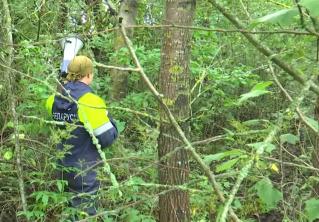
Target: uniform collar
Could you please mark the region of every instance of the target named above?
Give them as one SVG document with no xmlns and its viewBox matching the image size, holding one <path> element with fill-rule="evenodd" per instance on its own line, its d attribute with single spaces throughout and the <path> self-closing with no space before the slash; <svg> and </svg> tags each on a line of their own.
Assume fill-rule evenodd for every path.
<svg viewBox="0 0 319 222">
<path fill-rule="evenodd" d="M 91 87 L 84 83 L 79 81 L 69 81 L 71 82 L 67 82 L 64 86 L 63 84 L 64 89 L 63 91 L 63 95 L 68 96 L 68 94 L 70 94 L 72 98 L 76 99 L 77 100 L 82 96 L 87 93 L 92 91 Z"/>
</svg>

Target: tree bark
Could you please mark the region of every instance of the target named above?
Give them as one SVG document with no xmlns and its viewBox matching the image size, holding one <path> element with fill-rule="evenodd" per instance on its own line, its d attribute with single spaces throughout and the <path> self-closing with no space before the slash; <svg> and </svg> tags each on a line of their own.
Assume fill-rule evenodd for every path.
<svg viewBox="0 0 319 222">
<path fill-rule="evenodd" d="M 189 134 L 189 123 L 184 121 L 190 116 L 189 95 L 190 88 L 189 77 L 190 43 L 191 37 L 190 29 L 181 29 L 167 28 L 164 32 L 164 37 L 161 54 L 161 65 L 159 85 L 160 89 L 164 96 L 164 101 L 178 121 L 186 135 Z M 183 191 L 178 189 L 165 193 L 159 197 L 159 220 L 164 222 L 169 221 L 190 221 L 189 198 L 187 191 Z M 188 157 L 186 150 L 180 150 L 168 158 L 164 158 L 160 163 L 159 170 L 159 179 L 161 184 L 170 185 L 183 185 L 188 181 L 189 171 Z M 196 1 L 194 0 L 189 1 L 181 0 L 166 0 L 166 12 L 164 22 L 168 24 L 191 26 L 194 14 Z M 171 152 L 177 147 L 182 145 L 178 134 L 171 123 L 169 123 L 163 109 L 161 109 L 161 119 L 166 121 L 161 121 L 160 134 L 158 140 L 158 154 L 160 159 Z"/>
<path fill-rule="evenodd" d="M 1 62 L 5 67 L 1 68 L 2 75 L 7 87 L 8 106 L 12 114 L 12 120 L 14 124 L 14 143 L 16 159 L 18 181 L 21 200 L 22 207 L 23 211 L 27 211 L 27 204 L 23 176 L 23 171 L 21 163 L 21 148 L 19 142 L 19 128 L 18 117 L 16 111 L 16 99 L 14 95 L 14 84 L 15 80 L 14 75 L 10 68 L 12 64 L 13 60 L 13 55 L 14 51 L 13 47 L 12 28 L 11 18 L 9 6 L 7 0 L 2 0 L 0 5 L 2 9 L 1 13 L 2 17 L 1 18 L 4 30 L 0 34 L 1 43 L 2 42 L 6 44 L 5 49 L 7 55 L 6 55 Z"/>
<path fill-rule="evenodd" d="M 10 65 L 11 63 L 13 52 L 12 42 L 11 27 L 11 21 L 7 14 L 8 14 L 9 10 L 7 1 L 0 1 L 0 25 L 1 23 L 0 32 L 0 41 L 1 45 L 0 46 L 4 52 L 3 54 L 0 54 L 0 63 L 6 66 Z M 9 114 L 8 107 L 10 107 L 10 103 L 8 99 L 10 82 L 9 77 L 8 71 L 5 67 L 0 67 L 0 102 L 0 131 L 4 126 L 6 121 Z"/>
<path fill-rule="evenodd" d="M 125 71 L 116 70 L 112 70 L 111 72 L 112 86 L 111 94 L 111 98 L 115 100 L 119 100 L 123 98 L 127 95 L 128 77 L 129 72 Z M 124 27 L 129 26 L 136 25 L 135 21 L 137 14 L 137 7 L 138 3 L 137 0 L 123 0 L 120 7 L 120 10 L 118 18 L 122 18 L 122 24 Z M 120 31 L 117 31 L 115 41 L 114 47 L 115 51 L 117 51 L 124 47 L 125 47 L 125 43 L 121 33 Z M 132 37 L 133 33 L 133 29 L 127 29 L 127 33 L 128 37 Z M 112 61 L 114 65 L 120 65 L 119 58 L 116 58 L 116 61 Z"/>
<path fill-rule="evenodd" d="M 317 133 L 315 136 L 315 142 L 314 151 L 312 157 L 312 161 L 315 168 L 319 169 L 319 136 Z M 319 120 L 319 98 L 317 95 L 316 105 L 314 111 L 315 118 L 318 122 Z M 319 30 L 319 24 L 318 19 L 311 17 L 311 19 L 313 26 L 314 29 L 317 33 Z M 319 61 L 319 38 L 317 38 L 317 49 L 316 58 L 317 64 Z M 318 197 L 319 195 L 319 184 L 317 184 L 314 189 L 315 193 L 314 196 Z"/>
<path fill-rule="evenodd" d="M 314 151 L 312 155 L 312 162 L 315 168 L 319 169 L 319 135 L 317 134 L 316 133 L 314 140 L 315 140 L 314 145 Z M 319 121 L 319 97 L 317 97 L 316 104 L 314 111 L 314 116 L 317 121 Z M 314 196 L 319 196 L 319 185 L 316 185 L 314 188 Z"/>
</svg>

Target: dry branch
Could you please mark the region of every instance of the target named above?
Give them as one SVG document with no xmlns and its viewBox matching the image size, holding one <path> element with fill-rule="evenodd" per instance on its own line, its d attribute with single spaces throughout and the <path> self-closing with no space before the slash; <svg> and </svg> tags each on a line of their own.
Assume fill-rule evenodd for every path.
<svg viewBox="0 0 319 222">
<path fill-rule="evenodd" d="M 139 72 L 139 70 L 135 68 L 125 67 L 121 67 L 115 66 L 105 65 L 101 63 L 95 62 L 94 64 L 98 67 L 109 69 L 119 70 L 122 71 L 126 71 Z"/>
</svg>

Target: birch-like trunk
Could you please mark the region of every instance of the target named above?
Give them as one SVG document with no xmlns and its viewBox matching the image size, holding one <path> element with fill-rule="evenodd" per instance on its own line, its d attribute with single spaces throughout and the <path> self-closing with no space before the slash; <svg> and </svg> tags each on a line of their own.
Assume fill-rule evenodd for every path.
<svg viewBox="0 0 319 222">
<path fill-rule="evenodd" d="M 127 95 L 128 79 L 128 72 L 126 71 L 114 70 L 111 71 L 112 87 L 111 94 L 111 98 L 115 100 L 119 100 L 123 98 Z M 137 14 L 137 7 L 138 3 L 137 0 L 123 0 L 121 3 L 120 10 L 118 18 L 122 18 L 122 24 L 124 27 L 134 25 L 136 24 L 135 21 Z M 114 46 L 115 51 L 117 51 L 124 47 L 125 47 L 125 42 L 119 30 L 116 34 L 116 36 Z M 116 58 L 116 60 L 111 62 L 115 65 L 121 66 L 120 61 L 119 63 L 120 58 Z M 132 37 L 133 33 L 133 29 L 128 29 L 127 32 L 128 37 Z"/>
</svg>

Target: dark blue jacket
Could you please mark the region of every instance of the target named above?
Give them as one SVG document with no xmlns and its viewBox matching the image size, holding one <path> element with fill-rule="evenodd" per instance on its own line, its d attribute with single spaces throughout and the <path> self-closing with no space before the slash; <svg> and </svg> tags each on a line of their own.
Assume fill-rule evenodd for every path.
<svg viewBox="0 0 319 222">
<path fill-rule="evenodd" d="M 59 121 L 69 123 L 64 127 L 66 134 L 61 138 L 61 142 L 58 146 L 58 149 L 66 151 L 65 157 L 61 159 L 61 165 L 68 167 L 74 167 L 84 169 L 95 164 L 96 162 L 100 160 L 100 156 L 95 145 L 93 143 L 90 135 L 84 125 L 91 130 L 94 135 L 98 140 L 102 148 L 104 148 L 112 144 L 118 134 L 115 122 L 108 113 L 105 103 L 101 98 L 94 94 L 89 86 L 81 82 L 77 81 L 75 82 L 69 82 L 64 85 L 64 89 L 62 93 L 65 97 L 70 97 L 67 99 L 54 94 L 48 98 L 46 106 L 55 121 Z"/>
</svg>

